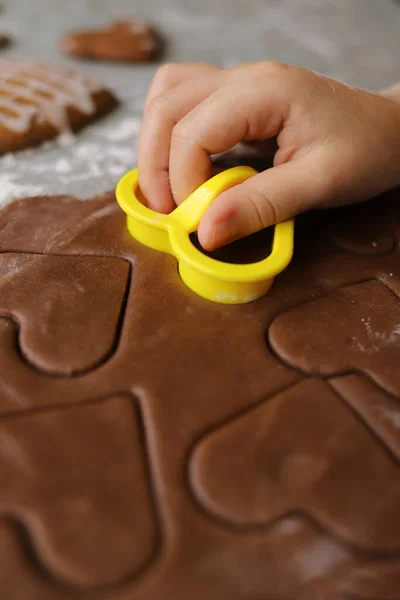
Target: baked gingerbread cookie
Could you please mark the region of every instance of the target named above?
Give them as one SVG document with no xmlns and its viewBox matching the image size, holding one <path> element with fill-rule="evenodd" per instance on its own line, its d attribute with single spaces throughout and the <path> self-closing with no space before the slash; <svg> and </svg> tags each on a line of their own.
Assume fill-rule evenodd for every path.
<svg viewBox="0 0 400 600">
<path fill-rule="evenodd" d="M 113 93 L 95 81 L 70 68 L 21 60 L 0 59 L 0 154 L 12 152 L 34 146 L 51 139 L 66 131 L 76 131 L 91 121 L 110 110 L 117 102 Z"/>
<path fill-rule="evenodd" d="M 135 20 L 122 20 L 113 23 L 103 29 L 72 32 L 64 36 L 61 40 L 60 45 L 63 52 L 71 56 L 84 59 L 93 59 L 103 61 L 134 62 L 149 62 L 159 55 L 161 48 L 161 38 L 158 32 L 149 24 L 143 21 Z"/>
</svg>

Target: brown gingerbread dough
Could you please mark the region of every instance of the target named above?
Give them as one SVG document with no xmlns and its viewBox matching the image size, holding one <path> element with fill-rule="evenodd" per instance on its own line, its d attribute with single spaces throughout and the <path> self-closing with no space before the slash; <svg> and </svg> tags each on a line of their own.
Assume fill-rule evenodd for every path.
<svg viewBox="0 0 400 600">
<path fill-rule="evenodd" d="M 116 105 L 116 99 L 112 92 L 106 89 L 101 85 L 73 69 L 63 67 L 20 60 L 2 59 L 0 63 L 0 154 L 17 151 L 49 140 L 66 131 L 76 131 L 94 119 L 111 110 Z"/>
<path fill-rule="evenodd" d="M 376 281 L 369 281 L 341 288 L 324 297 L 292 309 L 276 319 L 269 330 L 269 338 L 273 349 L 285 361 L 310 374 L 314 373 L 330 376 L 350 372 L 363 372 L 378 382 L 381 387 L 389 392 L 400 396 L 400 381 L 398 369 L 400 362 L 400 303 L 397 296 L 383 283 Z"/>
<path fill-rule="evenodd" d="M 111 193 L 83 202 L 68 196 L 29 198 L 15 202 L 0 212 L 0 598 L 53 600 L 157 600 L 161 599 L 228 600 L 356 600 L 399 599 L 400 574 L 400 387 L 398 326 L 400 322 L 400 205 L 397 191 L 358 209 L 364 232 L 351 237 L 345 210 L 297 218 L 294 260 L 263 299 L 243 306 L 212 304 L 193 294 L 180 280 L 174 258 L 141 246 L 127 234 L 124 216 Z M 268 232 L 223 250 L 221 258 L 251 260 L 263 256 L 271 241 Z M 385 206 L 385 218 L 375 218 L 379 206 Z"/>
<path fill-rule="evenodd" d="M 161 36 L 150 24 L 139 20 L 124 20 L 115 22 L 101 30 L 93 30 L 72 32 L 65 35 L 60 42 L 61 49 L 64 53 L 77 58 L 124 62 L 149 62 L 158 56 L 161 50 Z"/>
</svg>

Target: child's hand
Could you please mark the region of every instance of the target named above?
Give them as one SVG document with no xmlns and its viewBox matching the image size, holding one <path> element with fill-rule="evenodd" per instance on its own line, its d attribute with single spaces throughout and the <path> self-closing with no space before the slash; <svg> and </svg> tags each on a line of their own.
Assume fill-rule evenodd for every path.
<svg viewBox="0 0 400 600">
<path fill-rule="evenodd" d="M 314 207 L 323 207 L 359 201 L 378 194 L 400 183 L 400 105 L 393 99 L 359 90 L 306 70 L 273 62 L 264 62 L 223 69 L 201 64 L 182 64 L 163 66 L 155 77 L 146 105 L 138 152 L 139 177 L 142 190 L 152 208 L 161 212 L 168 212 L 211 176 L 211 154 L 223 152 L 241 141 L 264 140 L 277 136 L 278 149 L 274 158 L 274 167 L 221 194 L 208 209 L 201 222 L 198 233 L 202 247 L 210 250 Z"/>
</svg>

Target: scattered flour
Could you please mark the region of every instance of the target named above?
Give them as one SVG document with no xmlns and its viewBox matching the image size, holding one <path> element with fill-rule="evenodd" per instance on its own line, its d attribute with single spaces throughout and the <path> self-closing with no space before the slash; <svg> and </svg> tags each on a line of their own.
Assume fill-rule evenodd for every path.
<svg viewBox="0 0 400 600">
<path fill-rule="evenodd" d="M 394 326 L 391 331 L 386 331 L 382 332 L 377 330 L 371 323 L 371 318 L 361 318 L 361 321 L 364 325 L 367 336 L 367 340 L 363 343 L 355 336 L 352 337 L 352 345 L 360 351 L 367 354 L 371 354 L 380 351 L 384 348 L 393 344 L 398 344 L 400 337 L 400 324 Z"/>
<path fill-rule="evenodd" d="M 2 172 L 0 175 L 0 208 L 2 208 L 13 200 L 27 196 L 34 196 L 46 193 L 45 192 L 45 186 L 41 185 L 27 184 L 18 181 L 18 173 Z"/>
<path fill-rule="evenodd" d="M 394 428 L 396 429 L 400 429 L 400 412 L 391 410 L 386 407 L 382 406 L 378 406 L 377 409 L 381 414 L 382 418 L 382 420 L 389 421 Z"/>
<path fill-rule="evenodd" d="M 133 117 L 127 117 L 114 125 L 113 127 L 107 127 L 104 131 L 105 136 L 111 141 L 118 141 L 131 140 L 133 135 L 138 135 L 140 128 L 141 120 Z"/>
<path fill-rule="evenodd" d="M 134 167 L 136 163 L 136 146 L 141 124 L 141 116 L 137 106 L 128 104 L 114 115 L 87 128 L 78 134 L 63 134 L 53 142 L 47 142 L 40 147 L 13 154 L 7 154 L 0 158 L 0 209 L 17 198 L 44 194 L 71 194 L 83 198 L 88 197 L 114 187 L 123 174 Z"/>
<path fill-rule="evenodd" d="M 56 162 L 55 167 L 56 174 L 57 173 L 62 173 L 60 174 L 70 173 L 72 169 L 72 167 L 70 163 L 67 159 L 63 158 L 61 158 Z"/>
</svg>

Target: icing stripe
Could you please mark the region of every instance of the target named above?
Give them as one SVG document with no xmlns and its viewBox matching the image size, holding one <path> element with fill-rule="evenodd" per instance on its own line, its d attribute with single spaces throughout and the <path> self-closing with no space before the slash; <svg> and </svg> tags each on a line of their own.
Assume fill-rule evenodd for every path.
<svg viewBox="0 0 400 600">
<path fill-rule="evenodd" d="M 56 129 L 61 132 L 69 129 L 68 108 L 74 108 L 84 114 L 90 116 L 95 112 L 95 106 L 92 95 L 102 88 L 99 84 L 73 69 L 58 66 L 30 63 L 26 61 L 8 60 L 0 60 L 0 125 L 12 132 L 20 134 L 28 133 L 32 125 L 34 119 L 46 121 Z"/>
</svg>

